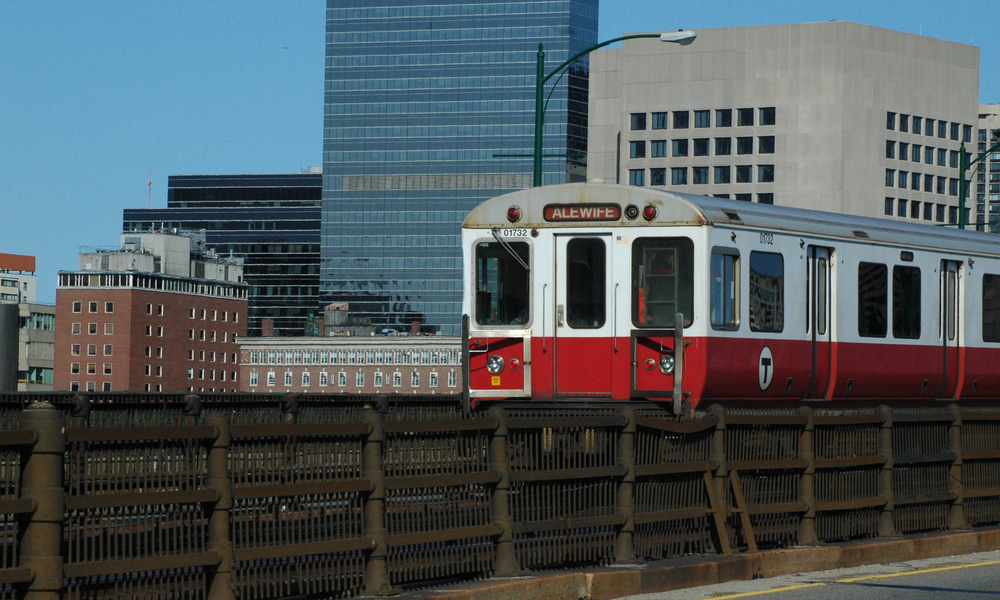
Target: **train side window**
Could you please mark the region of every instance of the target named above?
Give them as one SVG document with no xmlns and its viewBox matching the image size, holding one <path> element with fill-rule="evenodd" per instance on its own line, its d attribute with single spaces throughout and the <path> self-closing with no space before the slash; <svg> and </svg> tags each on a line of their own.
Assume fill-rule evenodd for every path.
<svg viewBox="0 0 1000 600">
<path fill-rule="evenodd" d="M 728 248 L 713 248 L 711 262 L 711 324 L 714 329 L 738 329 L 739 323 L 740 258 L 737 250 Z"/>
<path fill-rule="evenodd" d="M 606 257 L 607 251 L 605 241 L 599 238 L 574 238 L 566 244 L 567 323 L 571 328 L 585 329 L 602 327 L 606 320 Z"/>
<path fill-rule="evenodd" d="M 920 269 L 916 267 L 894 266 L 893 271 L 893 315 L 893 337 L 904 339 L 915 339 L 920 337 L 921 329 L 920 321 L 921 317 L 920 305 L 921 299 L 920 289 L 921 279 Z"/>
<path fill-rule="evenodd" d="M 684 314 L 684 327 L 690 326 L 693 316 L 693 242 L 687 238 L 659 238 L 645 237 L 636 239 L 632 246 L 632 322 L 636 327 L 667 328 L 675 327 L 676 313 Z"/>
<path fill-rule="evenodd" d="M 749 269 L 749 308 L 750 330 L 756 332 L 783 332 L 783 308 L 784 302 L 783 257 L 780 253 L 760 252 L 751 252 Z"/>
<path fill-rule="evenodd" d="M 982 334 L 984 342 L 1000 342 L 1000 274 L 984 274 L 983 278 L 982 301 Z"/>
<path fill-rule="evenodd" d="M 529 285 L 527 265 L 531 265 L 528 243 L 522 242 L 505 241 L 503 245 L 498 242 L 481 242 L 476 245 L 476 276 L 475 321 L 480 326 L 524 326 L 529 320 Z"/>
<path fill-rule="evenodd" d="M 858 334 L 863 337 L 886 337 L 887 327 L 888 272 L 886 264 L 860 262 L 858 269 Z"/>
</svg>

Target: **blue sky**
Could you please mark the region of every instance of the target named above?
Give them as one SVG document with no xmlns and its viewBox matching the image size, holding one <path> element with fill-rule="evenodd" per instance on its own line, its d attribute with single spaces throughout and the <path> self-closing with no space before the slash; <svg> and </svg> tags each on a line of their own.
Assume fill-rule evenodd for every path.
<svg viewBox="0 0 1000 600">
<path fill-rule="evenodd" d="M 4 0 L 0 9 L 0 252 L 37 256 L 38 301 L 54 303 L 56 271 L 76 268 L 79 248 L 116 246 L 121 229 L 122 209 L 148 206 L 152 170 L 152 207 L 165 206 L 168 174 L 292 173 L 321 164 L 325 4 L 324 0 L 229 0 L 164 2 Z M 601 0 L 599 40 L 615 37 L 625 32 L 838 20 L 847 20 L 981 46 L 981 102 L 1000 102 L 1000 45 L 996 1 L 978 0 L 963 3 L 870 1 L 794 2 L 779 0 L 672 2 L 665 0 Z"/>
</svg>

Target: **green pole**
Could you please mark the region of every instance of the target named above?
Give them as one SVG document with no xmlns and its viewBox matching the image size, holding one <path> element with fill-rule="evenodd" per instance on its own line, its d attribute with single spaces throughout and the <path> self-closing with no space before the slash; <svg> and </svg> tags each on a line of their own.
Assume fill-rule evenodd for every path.
<svg viewBox="0 0 1000 600">
<path fill-rule="evenodd" d="M 535 116 L 534 143 L 533 166 L 533 186 L 538 187 L 542 186 L 542 160 L 544 113 L 543 98 L 543 85 L 545 80 L 544 73 L 544 63 L 545 55 L 542 43 L 538 46 L 536 69 L 536 93 Z"/>
</svg>

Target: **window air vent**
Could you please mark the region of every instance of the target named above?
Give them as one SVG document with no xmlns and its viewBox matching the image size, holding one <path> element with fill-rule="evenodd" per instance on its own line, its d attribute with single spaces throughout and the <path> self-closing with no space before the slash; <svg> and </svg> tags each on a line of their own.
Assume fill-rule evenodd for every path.
<svg viewBox="0 0 1000 600">
<path fill-rule="evenodd" d="M 859 230 L 853 230 L 853 232 L 852 232 L 856 238 L 865 239 L 870 239 L 870 237 L 866 232 Z"/>
<path fill-rule="evenodd" d="M 742 222 L 741 218 L 740 217 L 737 212 L 731 211 L 723 211 L 727 218 L 731 220 L 732 221 Z"/>
</svg>

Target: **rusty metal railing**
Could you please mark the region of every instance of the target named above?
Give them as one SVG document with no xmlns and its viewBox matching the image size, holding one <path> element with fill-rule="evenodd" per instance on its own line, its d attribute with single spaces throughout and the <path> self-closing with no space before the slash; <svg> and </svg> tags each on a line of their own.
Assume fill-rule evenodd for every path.
<svg viewBox="0 0 1000 600">
<path fill-rule="evenodd" d="M 982 407 L 757 410 L 713 408 L 681 418 L 652 406 L 535 409 L 494 407 L 481 413 L 466 413 L 458 397 L 345 397 L 217 395 L 16 395 L 0 396 L 0 598 L 36 598 L 261 598 L 380 595 L 437 581 L 502 576 L 570 565 L 621 563 L 699 553 L 727 554 L 764 548 L 1000 524 L 1000 410 Z"/>
</svg>

